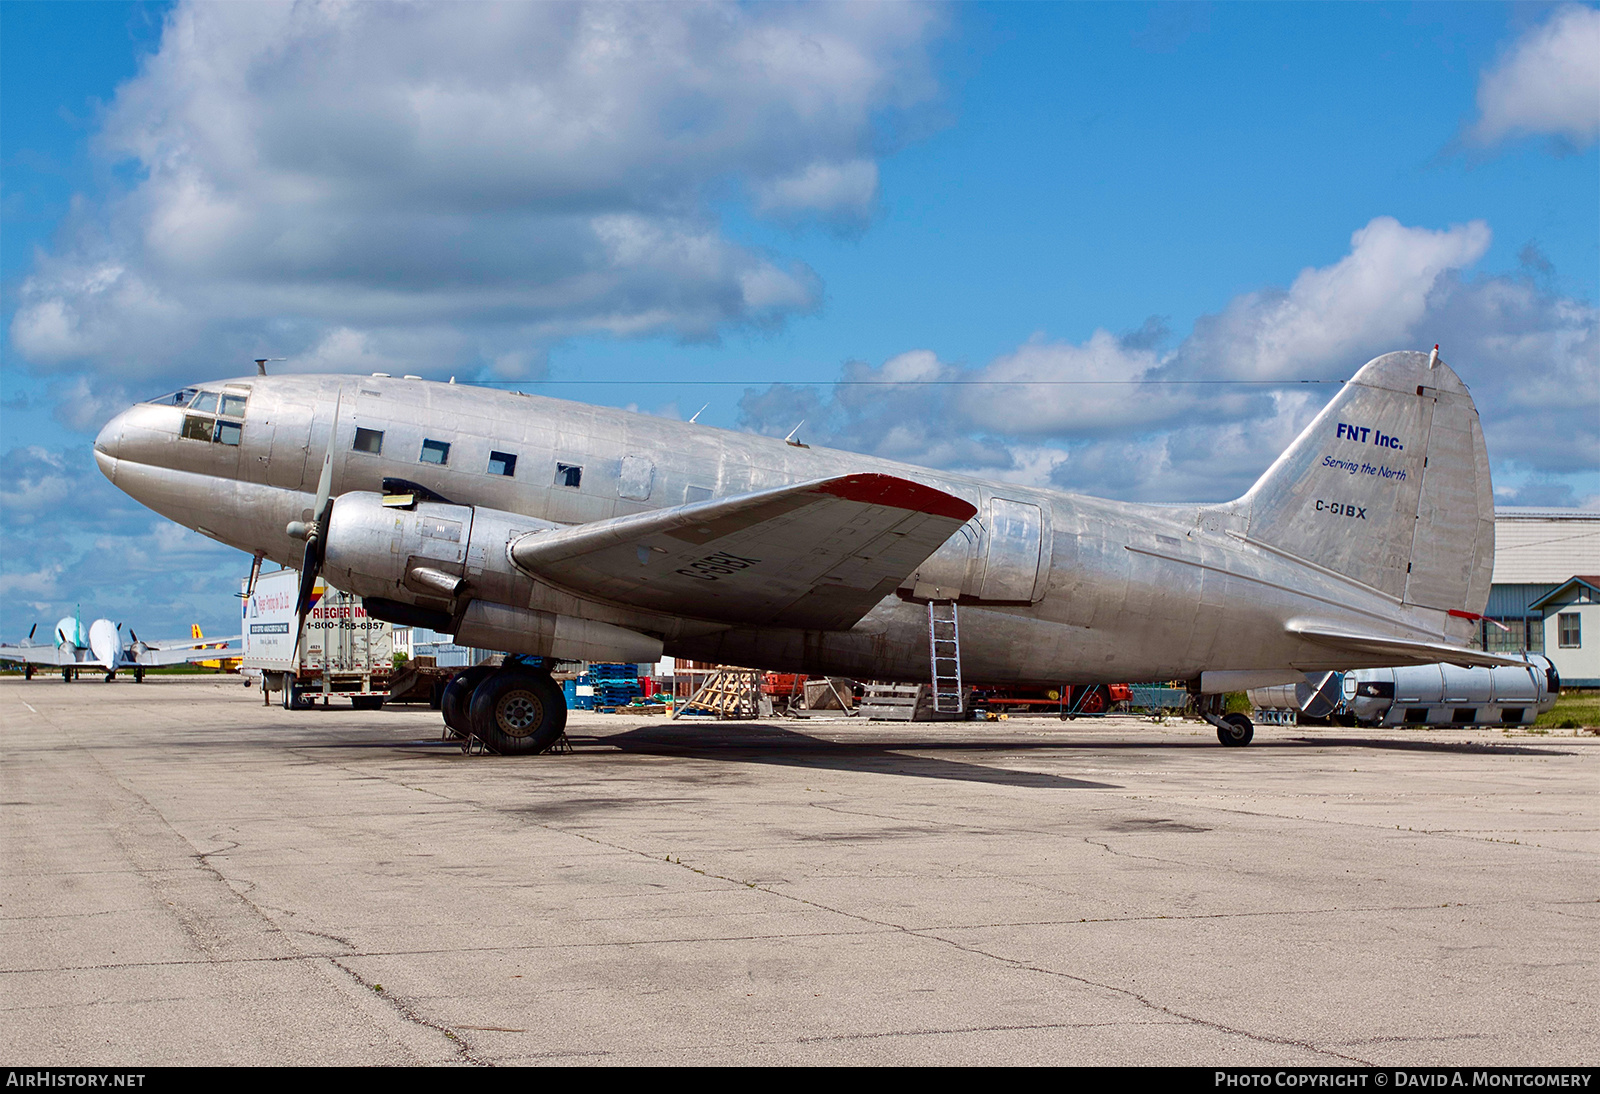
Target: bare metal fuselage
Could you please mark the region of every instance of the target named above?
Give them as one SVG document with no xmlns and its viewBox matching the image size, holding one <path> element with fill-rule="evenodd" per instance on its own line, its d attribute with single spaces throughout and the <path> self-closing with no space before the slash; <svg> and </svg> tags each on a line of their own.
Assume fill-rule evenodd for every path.
<svg viewBox="0 0 1600 1094">
<path fill-rule="evenodd" d="M 334 422 L 333 495 L 381 489 L 385 478 L 407 480 L 451 501 L 568 526 L 848 473 L 877 472 L 922 483 L 970 502 L 978 516 L 847 632 L 737 626 L 645 611 L 535 585 L 546 606 L 659 636 L 669 654 L 766 668 L 924 681 L 929 671 L 927 600 L 960 599 L 962 672 L 969 682 L 1085 683 L 1208 677 L 1206 691 L 1270 682 L 1298 672 L 1396 663 L 1394 658 L 1354 656 L 1308 642 L 1288 629 L 1295 623 L 1433 641 L 1465 638 L 1472 625 L 1248 541 L 1238 505 L 1149 506 L 994 483 L 874 458 L 610 409 L 481 388 L 383 377 L 259 376 L 224 382 L 249 396 L 237 445 L 184 437 L 183 408 L 140 404 L 111 421 L 96 443 L 97 461 L 115 485 L 155 511 L 226 544 L 295 567 L 304 545 L 285 531 L 290 522 L 308 520 Z M 382 434 L 381 452 L 357 451 L 350 439 L 357 428 Z M 449 444 L 443 463 L 423 458 L 426 440 Z M 512 475 L 491 473 L 493 455 L 516 457 Z"/>
</svg>

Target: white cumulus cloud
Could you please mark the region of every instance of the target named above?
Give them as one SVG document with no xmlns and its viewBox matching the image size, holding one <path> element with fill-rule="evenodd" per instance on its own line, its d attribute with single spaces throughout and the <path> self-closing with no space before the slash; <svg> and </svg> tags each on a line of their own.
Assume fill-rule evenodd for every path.
<svg viewBox="0 0 1600 1094">
<path fill-rule="evenodd" d="M 1558 8 L 1547 21 L 1524 34 L 1481 79 L 1476 97 L 1480 116 L 1471 133 L 1480 143 L 1492 143 L 1508 137 L 1526 134 L 1550 134 L 1582 147 L 1600 137 L 1600 9 L 1577 4 Z"/>
<path fill-rule="evenodd" d="M 159 49 L 114 96 L 95 146 L 107 161 L 132 163 L 137 180 L 125 193 L 84 205 L 20 287 L 12 345 L 34 368 L 115 370 L 123 377 L 187 375 L 196 365 L 268 355 L 292 358 L 285 368 L 324 367 L 392 352 L 391 366 L 422 372 L 540 367 L 547 346 L 578 333 L 712 339 L 728 328 L 773 326 L 819 306 L 822 284 L 807 266 L 729 239 L 718 222 L 718 203 L 743 192 L 759 216 L 859 222 L 875 207 L 880 116 L 927 100 L 935 89 L 926 54 L 941 21 L 937 9 L 905 4 L 307 3 L 187 3 L 169 12 Z"/>
<path fill-rule="evenodd" d="M 1572 486 L 1600 466 L 1600 310 L 1590 303 L 1554 294 L 1523 275 L 1468 276 L 1490 245 L 1491 232 L 1481 221 L 1434 230 L 1379 216 L 1352 235 L 1349 253 L 1327 266 L 1306 268 L 1289 286 L 1241 294 L 1215 314 L 1202 317 L 1174 349 L 1157 353 L 1146 330 L 1120 337 L 1101 329 L 1080 343 L 1036 338 L 974 370 L 943 363 L 928 349 L 902 354 L 877 369 L 852 362 L 832 392 L 782 386 L 747 393 L 740 405 L 745 428 L 781 435 L 804 417 L 809 440 L 907 462 L 1133 500 L 1221 500 L 1240 495 L 1333 395 L 1333 384 L 1301 387 L 1215 381 L 1340 380 L 1383 352 L 1441 345 L 1444 358 L 1469 384 L 1481 413 L 1494 472 L 1539 483 L 1544 496 L 1579 496 Z"/>
</svg>

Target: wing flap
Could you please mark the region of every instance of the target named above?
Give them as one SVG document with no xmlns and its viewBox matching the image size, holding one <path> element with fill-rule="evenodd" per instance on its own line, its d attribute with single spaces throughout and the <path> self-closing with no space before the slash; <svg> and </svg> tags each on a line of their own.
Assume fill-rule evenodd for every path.
<svg viewBox="0 0 1600 1094">
<path fill-rule="evenodd" d="M 876 473 L 825 479 L 556 530 L 529 533 L 511 544 L 511 557 L 520 568 L 573 591 L 637 607 L 717 622 L 833 630 L 851 627 L 977 512 L 974 506 L 956 496 L 907 480 Z"/>
<path fill-rule="evenodd" d="M 1383 667 L 1416 664 L 1444 663 L 1465 667 L 1525 666 L 1526 662 L 1518 657 L 1447 644 L 1341 631 L 1316 625 L 1291 622 L 1286 628 L 1289 632 L 1316 644 L 1350 657 L 1351 661 L 1342 667 Z"/>
</svg>

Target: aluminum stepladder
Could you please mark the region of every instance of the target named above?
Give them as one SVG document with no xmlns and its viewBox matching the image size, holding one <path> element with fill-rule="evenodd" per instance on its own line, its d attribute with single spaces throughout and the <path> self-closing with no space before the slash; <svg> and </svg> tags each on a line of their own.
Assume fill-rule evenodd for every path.
<svg viewBox="0 0 1600 1094">
<path fill-rule="evenodd" d="M 959 714 L 963 712 L 963 694 L 961 672 L 958 612 L 955 601 L 928 601 L 931 674 L 934 710 L 943 714 Z"/>
</svg>

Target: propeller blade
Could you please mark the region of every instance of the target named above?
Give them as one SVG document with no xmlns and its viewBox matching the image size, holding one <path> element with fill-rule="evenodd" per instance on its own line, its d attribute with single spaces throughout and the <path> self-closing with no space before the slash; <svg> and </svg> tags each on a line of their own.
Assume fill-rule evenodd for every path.
<svg viewBox="0 0 1600 1094">
<path fill-rule="evenodd" d="M 319 525 L 318 532 L 325 530 L 321 526 L 326 521 L 331 502 L 331 494 L 333 471 L 334 447 L 336 442 L 342 401 L 342 388 L 336 398 L 336 404 L 330 427 L 330 433 L 319 479 L 315 503 L 313 510 L 313 520 Z"/>
<path fill-rule="evenodd" d="M 337 395 L 313 510 L 313 522 L 307 534 L 296 606 L 297 629 L 290 661 L 297 661 L 307 613 L 324 557 L 323 544 L 328 522 L 333 504 L 332 489 L 334 450 L 337 438 L 342 400 L 342 387 Z"/>
<path fill-rule="evenodd" d="M 34 637 L 37 627 L 37 623 L 35 623 L 30 629 L 28 636 L 28 639 L 31 641 Z"/>
</svg>

